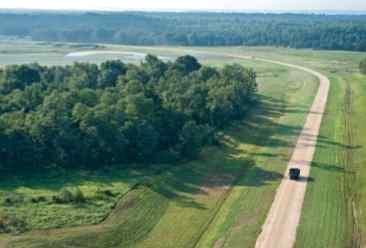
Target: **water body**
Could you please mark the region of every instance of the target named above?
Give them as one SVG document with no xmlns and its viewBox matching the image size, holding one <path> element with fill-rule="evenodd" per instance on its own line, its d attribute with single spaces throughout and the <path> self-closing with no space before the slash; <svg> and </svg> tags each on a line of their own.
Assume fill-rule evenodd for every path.
<svg viewBox="0 0 366 248">
<path fill-rule="evenodd" d="M 88 51 L 82 51 L 72 52 L 65 55 L 65 59 L 79 60 L 79 59 L 83 60 L 83 58 L 99 58 L 104 57 L 102 58 L 116 59 L 120 59 L 124 61 L 140 61 L 144 60 L 147 55 L 146 53 L 134 52 L 119 51 L 107 50 L 104 51 L 100 50 L 92 50 Z M 158 56 L 159 59 L 166 61 L 172 60 L 172 58 L 165 56 Z"/>
</svg>

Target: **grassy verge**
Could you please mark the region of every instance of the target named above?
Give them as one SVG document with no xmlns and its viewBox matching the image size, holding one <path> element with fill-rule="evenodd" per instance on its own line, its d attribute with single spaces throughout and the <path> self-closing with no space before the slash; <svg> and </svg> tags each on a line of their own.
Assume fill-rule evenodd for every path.
<svg viewBox="0 0 366 248">
<path fill-rule="evenodd" d="M 366 135 L 364 107 L 366 103 L 366 77 L 358 73 L 358 65 L 361 59 L 365 57 L 365 53 L 337 51 L 322 51 L 262 48 L 236 48 L 237 51 L 249 55 L 270 58 L 306 66 L 323 72 L 331 77 L 331 94 L 328 106 L 328 113 L 322 125 L 321 135 L 312 170 L 312 176 L 314 180 L 309 186 L 307 193 L 296 246 L 301 247 L 366 247 L 366 216 L 365 212 L 366 204 L 366 170 L 364 164 L 366 152 Z M 223 51 L 231 50 L 222 47 Z"/>
<path fill-rule="evenodd" d="M 353 108 L 352 114 L 353 118 L 352 124 L 353 136 L 353 146 L 359 149 L 354 149 L 352 164 L 352 169 L 354 172 L 354 178 L 355 180 L 353 186 L 354 193 L 353 197 L 355 202 L 354 211 L 355 226 L 354 231 L 354 238 L 362 248 L 366 246 L 366 211 L 365 213 L 366 205 L 366 169 L 365 165 L 366 153 L 366 129 L 364 124 L 366 123 L 366 116 L 364 111 L 366 104 L 366 76 L 364 75 L 357 74 L 352 76 L 352 83 L 351 85 L 353 97 L 354 98 L 352 102 Z"/>
<path fill-rule="evenodd" d="M 309 105 L 312 101 L 317 88 L 317 84 L 315 78 L 312 83 L 308 82 L 301 86 L 302 90 L 298 92 L 294 84 L 288 84 L 287 93 L 283 95 L 287 105 L 279 112 L 280 116 L 276 121 L 276 125 L 265 127 L 259 135 L 269 136 L 270 138 L 264 139 L 262 145 L 256 147 L 251 151 L 251 155 L 256 159 L 257 166 L 240 178 L 238 183 L 233 187 L 232 192 L 211 224 L 209 228 L 199 243 L 198 247 L 253 247 L 272 202 L 276 190 L 279 184 L 279 180 L 282 176 L 283 172 L 286 167 L 298 134 L 301 130 Z M 294 82 L 301 83 L 300 77 L 294 75 Z M 263 174 L 262 170 L 274 172 L 271 174 Z M 258 121 L 259 125 L 263 125 L 263 121 Z M 261 139 L 261 137 L 252 137 L 255 139 Z M 283 91 L 283 87 L 276 90 Z M 276 180 L 273 180 L 275 175 L 277 176 Z"/>
<path fill-rule="evenodd" d="M 168 170 L 158 176 L 154 176 L 147 184 L 137 187 L 125 196 L 108 219 L 99 225 L 35 232 L 15 238 L 11 241 L 9 247 L 156 247 L 192 247 L 198 245 L 206 246 L 221 240 L 224 235 L 228 245 L 233 247 L 246 245 L 250 246 L 254 241 L 274 196 L 275 189 L 278 185 L 295 141 L 304 121 L 307 111 L 315 92 L 317 84 L 315 79 L 305 73 L 286 69 L 276 66 L 269 66 L 270 70 L 259 76 L 260 92 L 263 104 L 244 122 L 236 124 L 224 133 L 222 148 L 210 147 L 203 152 L 201 159 Z M 207 228 L 214 231 L 206 233 Z M 214 228 L 211 223 L 217 223 Z"/>
<path fill-rule="evenodd" d="M 366 153 L 366 130 L 364 126 L 366 119 L 363 109 L 366 103 L 366 94 L 365 77 L 355 73 L 339 73 L 332 78 L 332 86 L 326 115 L 320 133 L 320 141 L 316 152 L 311 174 L 314 181 L 309 185 L 305 201 L 296 247 L 361 247 L 365 246 L 366 224 L 364 210 L 366 206 L 366 170 L 363 165 Z"/>
<path fill-rule="evenodd" d="M 332 77 L 330 93 L 326 111 L 321 128 L 316 153 L 312 165 L 311 174 L 312 182 L 308 184 L 301 220 L 301 224 L 298 229 L 296 247 L 347 247 L 349 234 L 350 221 L 345 184 L 347 173 L 345 162 L 344 152 L 346 148 L 344 132 L 345 130 L 345 114 L 344 109 L 346 84 L 340 77 Z"/>
</svg>

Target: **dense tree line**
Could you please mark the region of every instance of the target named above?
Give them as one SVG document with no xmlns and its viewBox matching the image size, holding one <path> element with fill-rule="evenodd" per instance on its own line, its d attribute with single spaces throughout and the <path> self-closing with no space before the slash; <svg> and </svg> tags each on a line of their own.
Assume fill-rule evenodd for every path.
<svg viewBox="0 0 366 248">
<path fill-rule="evenodd" d="M 149 54 L 141 65 L 125 64 L 120 61 L 108 61 L 98 65 L 86 63 L 76 63 L 72 65 L 47 67 L 36 64 L 8 66 L 0 72 L 0 168 L 10 169 L 19 166 L 36 167 L 54 164 L 65 167 L 72 166 L 96 167 L 119 163 L 123 164 L 139 162 L 166 162 L 192 158 L 199 153 L 203 145 L 214 141 L 215 130 L 228 124 L 233 120 L 242 118 L 252 105 L 256 90 L 256 73 L 237 64 L 228 65 L 221 69 L 203 66 L 192 56 L 179 57 L 175 62 L 164 62 Z"/>
<path fill-rule="evenodd" d="M 366 58 L 361 61 L 359 66 L 361 73 L 366 74 Z"/>
<path fill-rule="evenodd" d="M 139 45 L 183 45 L 206 46 L 229 45 L 265 45 L 298 48 L 329 49 L 337 49 L 366 51 L 366 16 L 358 15 L 316 15 L 294 14 L 254 14 L 232 13 L 162 13 L 132 12 L 110 13 L 106 12 L 84 13 L 49 13 L 45 12 L 35 13 L 7 13 L 0 14 L 0 35 L 30 37 L 35 40 L 54 41 L 117 43 Z"/>
</svg>

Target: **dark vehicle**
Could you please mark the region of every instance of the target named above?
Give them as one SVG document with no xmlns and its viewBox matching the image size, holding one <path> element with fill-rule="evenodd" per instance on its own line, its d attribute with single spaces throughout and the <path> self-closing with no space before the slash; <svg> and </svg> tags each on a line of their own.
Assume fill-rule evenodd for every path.
<svg viewBox="0 0 366 248">
<path fill-rule="evenodd" d="M 300 176 L 300 169 L 296 168 L 291 168 L 289 171 L 289 175 L 291 180 L 298 180 Z"/>
</svg>

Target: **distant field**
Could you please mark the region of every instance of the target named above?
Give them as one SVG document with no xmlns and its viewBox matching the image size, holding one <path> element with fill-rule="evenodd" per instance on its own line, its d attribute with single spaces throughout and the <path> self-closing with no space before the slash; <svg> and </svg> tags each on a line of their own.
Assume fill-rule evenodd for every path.
<svg viewBox="0 0 366 248">
<path fill-rule="evenodd" d="M 88 44 L 62 43 L 35 42 L 23 41 L 0 41 L 0 65 L 31 63 L 37 62 L 43 65 L 63 65 L 75 62 L 83 62 L 100 63 L 107 60 L 119 59 L 127 63 L 136 63 L 142 61 L 148 53 L 159 55 L 160 59 L 167 60 L 176 58 L 178 55 L 189 54 L 193 52 L 188 48 L 170 48 L 158 47 L 154 48 L 144 47 L 135 47 L 111 45 L 97 45 L 93 46 Z M 194 55 L 201 60 L 207 59 L 211 60 L 216 58 L 221 64 L 224 57 L 212 55 L 205 53 L 198 53 Z"/>
<path fill-rule="evenodd" d="M 78 186 L 91 196 L 97 191 L 97 187 L 108 187 L 120 194 L 111 202 L 101 202 L 101 206 L 81 208 L 66 207 L 55 210 L 51 205 L 35 209 L 24 207 L 9 210 L 25 216 L 28 208 L 33 217 L 29 220 L 34 228 L 64 227 L 82 224 L 87 226 L 46 231 L 39 231 L 12 238 L 9 247 L 131 247 L 253 247 L 282 176 L 293 147 L 317 88 L 317 79 L 303 72 L 261 62 L 228 58 L 222 53 L 239 54 L 277 60 L 306 66 L 325 73 L 331 80 L 331 93 L 312 170 L 312 180 L 309 184 L 296 247 L 349 247 L 352 242 L 366 242 L 358 238 L 366 236 L 366 217 L 360 210 L 366 208 L 366 172 L 362 165 L 366 151 L 363 107 L 366 101 L 366 77 L 358 74 L 357 64 L 366 54 L 362 53 L 283 49 L 279 48 L 246 48 L 240 47 L 224 48 L 154 47 L 103 46 L 96 48 L 74 44 L 61 44 L 20 42 L 11 44 L 0 42 L 0 65 L 19 63 L 37 62 L 50 65 L 66 64 L 75 61 L 101 62 L 107 59 L 121 59 L 127 62 L 139 62 L 142 57 L 130 55 L 150 53 L 171 58 L 186 54 L 197 56 L 203 63 L 218 66 L 228 63 L 237 62 L 254 69 L 258 72 L 259 92 L 262 103 L 246 122 L 236 123 L 223 133 L 222 147 L 207 147 L 198 161 L 181 164 L 162 173 L 127 170 L 107 173 L 101 176 L 78 172 L 72 176 L 60 173 L 51 179 L 44 178 L 40 180 L 6 178 L 0 182 L 0 197 L 10 191 L 26 192 L 30 194 L 52 194 L 66 182 L 72 186 Z M 90 225 L 101 221 L 109 213 L 108 209 L 118 201 L 122 199 L 110 216 L 101 225 Z M 86 56 L 66 56 L 72 52 Z M 5 237 L 0 235 L 0 248 Z M 140 186 L 134 187 L 137 182 Z"/>
</svg>

